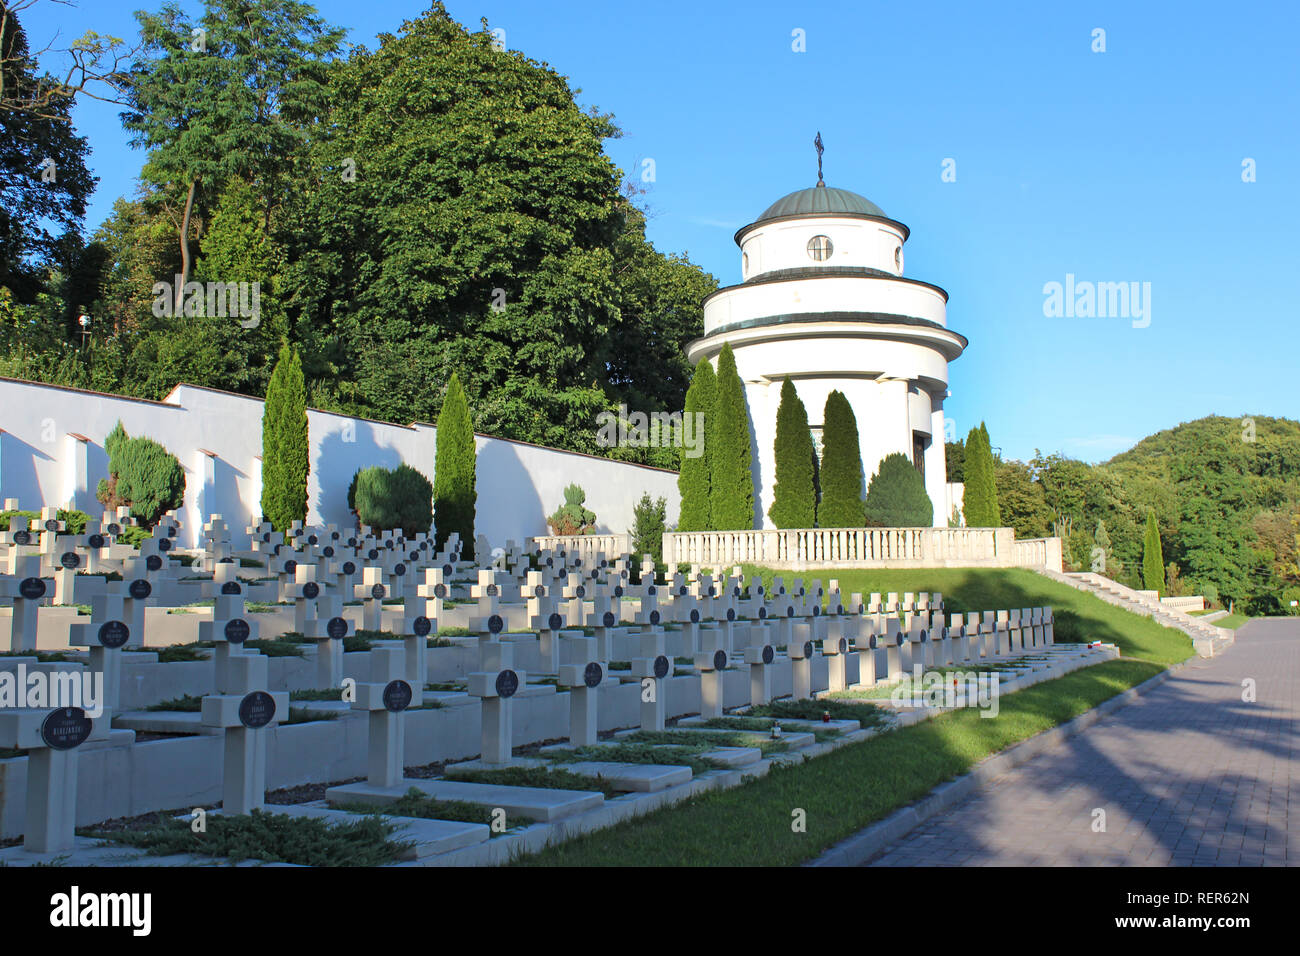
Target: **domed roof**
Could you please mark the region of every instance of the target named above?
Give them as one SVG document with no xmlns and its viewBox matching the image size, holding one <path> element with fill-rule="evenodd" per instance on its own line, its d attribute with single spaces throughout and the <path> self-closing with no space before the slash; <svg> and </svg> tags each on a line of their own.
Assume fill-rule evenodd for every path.
<svg viewBox="0 0 1300 956">
<path fill-rule="evenodd" d="M 861 215 L 888 218 L 878 206 L 859 194 L 846 190 L 822 186 L 816 186 L 795 191 L 781 198 L 766 209 L 757 219 L 755 224 L 782 217 L 808 215 Z"/>
</svg>

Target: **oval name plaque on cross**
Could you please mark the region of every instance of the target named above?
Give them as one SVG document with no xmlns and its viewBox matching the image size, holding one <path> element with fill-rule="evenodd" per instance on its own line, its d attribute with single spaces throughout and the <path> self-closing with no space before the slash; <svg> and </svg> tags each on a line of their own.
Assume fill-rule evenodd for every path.
<svg viewBox="0 0 1300 956">
<path fill-rule="evenodd" d="M 499 587 L 494 583 L 489 583 L 485 589 L 485 594 L 488 596 L 499 596 Z"/>
<path fill-rule="evenodd" d="M 332 639 L 341 639 L 347 636 L 348 625 L 346 619 L 342 617 L 333 617 L 327 622 L 326 629 L 327 636 Z"/>
<path fill-rule="evenodd" d="M 367 553 L 367 559 L 371 561 L 376 560 L 379 556 L 379 551 L 374 548 L 370 548 Z"/>
<path fill-rule="evenodd" d="M 80 557 L 74 552 L 65 552 L 59 557 L 60 565 L 64 568 L 70 570 L 75 570 L 80 564 Z"/>
<path fill-rule="evenodd" d="M 270 694 L 264 691 L 255 691 L 245 696 L 240 704 L 238 714 L 241 724 L 250 729 L 259 729 L 265 727 L 274 719 L 276 711 L 275 701 Z"/>
<path fill-rule="evenodd" d="M 820 605 L 814 604 L 812 608 L 812 616 L 817 617 L 822 613 Z"/>
<path fill-rule="evenodd" d="M 220 593 L 223 595 L 237 595 L 242 593 L 241 584 L 237 581 L 227 581 L 222 584 Z"/>
<path fill-rule="evenodd" d="M 417 562 L 420 558 L 420 554 L 419 550 L 414 550 L 408 553 L 408 561 L 412 563 Z"/>
<path fill-rule="evenodd" d="M 309 581 L 303 584 L 302 592 L 305 599 L 314 599 L 319 597 L 320 591 L 319 585 L 315 582 Z"/>
<path fill-rule="evenodd" d="M 928 632 L 923 629 L 919 633 L 919 642 L 924 643 L 928 641 Z"/>
<path fill-rule="evenodd" d="M 326 545 L 322 550 L 322 556 L 327 558 L 331 558 L 335 556 L 335 550 L 332 546 Z"/>
<path fill-rule="evenodd" d="M 726 614 L 726 619 L 730 622 L 736 620 L 736 613 L 734 608 L 728 608 Z"/>
<path fill-rule="evenodd" d="M 447 585 L 439 583 L 434 586 L 434 597 L 441 599 L 445 599 L 447 595 Z"/>
<path fill-rule="evenodd" d="M 603 627 L 608 628 L 615 626 L 616 620 L 615 615 L 609 611 L 603 613 L 602 622 Z"/>
<path fill-rule="evenodd" d="M 681 585 L 678 590 L 678 596 L 686 596 L 689 592 L 689 588 L 685 585 Z"/>
<path fill-rule="evenodd" d="M 759 620 L 765 620 L 767 616 L 767 608 L 760 606 L 758 610 L 758 616 Z"/>
<path fill-rule="evenodd" d="M 787 605 L 787 617 L 791 617 L 791 618 L 795 616 L 795 610 L 793 605 Z"/>
<path fill-rule="evenodd" d="M 649 615 L 649 621 L 652 626 L 656 626 L 660 624 L 661 618 L 660 612 L 656 609 L 652 609 Z"/>
<path fill-rule="evenodd" d="M 156 555 L 148 555 L 145 560 L 145 565 L 147 570 L 153 572 L 161 570 L 163 563 L 162 556 Z"/>
<path fill-rule="evenodd" d="M 342 572 L 346 575 L 353 575 L 356 571 L 356 566 L 354 562 L 350 561 L 345 561 L 342 566 Z"/>
<path fill-rule="evenodd" d="M 551 631 L 556 631 L 562 628 L 565 621 L 559 613 L 550 613 L 547 623 L 547 629 Z"/>
<path fill-rule="evenodd" d="M 82 708 L 76 707 L 56 709 L 48 714 L 42 722 L 40 732 L 42 740 L 50 749 L 63 751 L 76 748 L 87 740 L 93 728 L 93 723 Z"/>
<path fill-rule="evenodd" d="M 89 536 L 87 540 L 88 546 L 92 549 L 101 549 L 106 546 L 106 541 L 103 535 L 97 533 Z"/>
<path fill-rule="evenodd" d="M 613 590 L 613 595 L 616 597 L 622 597 L 624 592 L 621 585 L 616 585 Z"/>
<path fill-rule="evenodd" d="M 288 574 L 292 574 L 296 573 L 297 563 L 295 559 L 289 559 L 284 562 L 283 569 L 283 573 Z"/>
<path fill-rule="evenodd" d="M 107 648 L 119 648 L 125 645 L 129 637 L 129 627 L 122 621 L 113 620 L 104 623 L 99 628 L 97 634 L 98 643 Z"/>
<path fill-rule="evenodd" d="M 44 522 L 44 527 L 46 531 L 55 532 L 59 531 L 59 522 L 54 519 L 49 519 Z"/>
<path fill-rule="evenodd" d="M 724 670 L 728 664 L 726 651 L 718 650 L 714 652 L 713 663 L 714 670 Z"/>
<path fill-rule="evenodd" d="M 774 660 L 774 651 L 771 645 L 764 645 L 762 652 L 762 662 L 765 664 L 772 664 Z"/>
<path fill-rule="evenodd" d="M 312 534 L 307 537 L 307 541 L 309 545 L 316 545 L 319 539 L 316 534 Z"/>
<path fill-rule="evenodd" d="M 409 707 L 413 698 L 413 690 L 409 683 L 401 679 L 396 679 L 391 681 L 385 686 L 382 697 L 385 708 L 388 712 L 400 713 Z"/>
<path fill-rule="evenodd" d="M 536 585 L 534 589 L 534 593 L 536 597 L 542 597 L 546 596 L 546 587 L 543 585 Z"/>
<path fill-rule="evenodd" d="M 653 666 L 653 671 L 655 678 L 662 679 L 667 677 L 671 669 L 671 663 L 667 656 L 660 655 L 655 658 Z"/>
<path fill-rule="evenodd" d="M 269 543 L 271 540 L 271 534 L 269 532 L 262 534 L 262 541 L 265 543 Z"/>
<path fill-rule="evenodd" d="M 407 570 L 405 563 L 399 562 L 393 566 L 393 575 L 400 577 L 405 575 Z"/>
<path fill-rule="evenodd" d="M 14 531 L 14 543 L 22 546 L 30 545 L 31 541 L 31 535 L 29 531 L 23 530 Z"/>
<path fill-rule="evenodd" d="M 803 655 L 805 659 L 811 659 L 814 654 L 814 645 L 812 641 L 805 641 L 803 647 Z"/>
<path fill-rule="evenodd" d="M 149 581 L 142 579 L 136 579 L 131 582 L 128 588 L 128 593 L 132 599 L 141 600 L 149 598 L 152 593 L 152 586 Z"/>
<path fill-rule="evenodd" d="M 690 622 L 697 625 L 700 621 L 700 613 L 698 609 L 692 608 L 690 611 Z"/>
<path fill-rule="evenodd" d="M 594 688 L 600 685 L 603 680 L 603 670 L 600 664 L 596 662 L 588 662 L 584 669 L 583 680 L 585 685 L 590 688 Z"/>
<path fill-rule="evenodd" d="M 838 642 L 839 652 L 842 654 L 846 654 L 848 650 L 848 644 L 847 639 L 841 637 Z"/>
<path fill-rule="evenodd" d="M 444 564 L 442 568 L 443 574 L 448 576 L 452 574 L 454 570 L 453 566 L 450 564 Z"/>
<path fill-rule="evenodd" d="M 371 597 L 377 599 L 381 599 L 385 597 L 386 591 L 385 586 L 380 583 L 376 583 L 371 588 Z"/>
<path fill-rule="evenodd" d="M 493 634 L 500 634 L 504 628 L 504 621 L 500 615 L 494 614 L 488 617 L 487 625 L 489 632 Z"/>
<path fill-rule="evenodd" d="M 585 598 L 586 590 L 584 586 L 580 585 L 575 588 L 575 596 L 579 598 Z"/>
<path fill-rule="evenodd" d="M 173 545 L 169 538 L 165 537 L 157 540 L 158 551 L 165 553 L 172 549 Z"/>
<path fill-rule="evenodd" d="M 427 637 L 432 629 L 432 622 L 426 615 L 419 615 L 414 620 L 412 624 L 412 629 L 414 634 L 419 637 Z"/>
<path fill-rule="evenodd" d="M 251 633 L 251 627 L 246 621 L 240 618 L 235 618 L 226 622 L 223 633 L 227 642 L 237 645 L 243 644 L 249 637 Z"/>
<path fill-rule="evenodd" d="M 116 536 L 121 534 L 121 528 L 120 524 L 114 523 L 110 523 L 107 527 L 107 533 L 110 535 Z"/>
<path fill-rule="evenodd" d="M 513 696 L 517 692 L 519 685 L 519 679 L 517 673 L 510 669 L 505 669 L 498 674 L 495 683 L 495 688 L 499 697 L 507 699 Z"/>
</svg>

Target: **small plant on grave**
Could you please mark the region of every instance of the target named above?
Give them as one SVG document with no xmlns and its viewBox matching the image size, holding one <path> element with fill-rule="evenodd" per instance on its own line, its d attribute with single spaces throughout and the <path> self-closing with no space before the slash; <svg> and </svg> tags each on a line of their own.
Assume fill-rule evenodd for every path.
<svg viewBox="0 0 1300 956">
<path fill-rule="evenodd" d="M 547 767 L 505 767 L 496 769 L 485 769 L 460 772 L 447 779 L 472 783 L 479 783 L 513 787 L 524 787 L 602 792 L 607 799 L 626 792 L 616 789 L 602 777 L 577 774 L 567 770 Z"/>
<path fill-rule="evenodd" d="M 277 639 L 259 639 L 245 641 L 244 647 L 254 649 L 268 657 L 305 657 L 302 646 L 293 642 Z"/>
<path fill-rule="evenodd" d="M 284 722 L 285 725 L 299 724 L 320 721 L 325 721 L 338 719 L 340 715 L 337 711 L 326 711 L 314 710 L 304 707 L 291 707 L 287 717 Z"/>
<path fill-rule="evenodd" d="M 201 697 L 188 694 L 179 697 L 166 700 L 156 704 L 150 705 L 144 708 L 147 712 L 175 712 L 198 713 L 202 710 Z"/>
<path fill-rule="evenodd" d="M 714 770 L 723 769 L 724 765 L 702 755 L 708 748 L 701 746 L 655 746 L 620 742 L 598 746 L 585 746 L 570 750 L 548 751 L 544 756 L 556 763 L 593 761 L 644 764 L 652 764 L 689 767 L 695 776 Z"/>
<path fill-rule="evenodd" d="M 11 657 L 35 657 L 39 663 L 59 663 L 68 662 L 70 659 L 62 652 L 26 651 L 4 651 L 0 653 L 0 658 Z"/>
<path fill-rule="evenodd" d="M 315 818 L 293 817 L 262 810 L 248 815 L 217 815 L 208 817 L 206 834 L 193 834 L 188 820 L 171 819 L 142 830 L 86 831 L 88 836 L 141 849 L 151 856 L 190 854 L 227 858 L 233 864 L 249 859 L 317 867 L 358 866 L 377 866 L 392 863 L 411 848 L 412 844 L 391 839 L 396 825 L 373 813 L 350 822 L 337 823 Z"/>
<path fill-rule="evenodd" d="M 581 535 L 589 533 L 594 526 L 596 515 L 583 506 L 586 498 L 585 491 L 577 484 L 570 484 L 564 490 L 565 503 L 552 515 L 547 520 L 553 534 L 558 535 Z"/>
<path fill-rule="evenodd" d="M 449 693 L 463 692 L 467 690 L 467 683 L 463 682 L 451 681 L 453 682 L 440 682 L 426 683 L 424 690 L 431 691 Z"/>
<path fill-rule="evenodd" d="M 468 637 L 470 634 L 468 627 L 458 626 L 441 627 L 438 633 L 440 637 L 448 638 L 455 637 Z M 444 601 L 444 606 L 450 602 Z"/>
<path fill-rule="evenodd" d="M 607 670 L 612 671 L 630 671 L 632 666 L 630 661 L 609 661 Z"/>
<path fill-rule="evenodd" d="M 164 663 L 197 662 L 209 659 L 209 655 L 201 653 L 198 644 L 192 644 L 172 645 L 158 650 L 158 663 Z"/>
<path fill-rule="evenodd" d="M 417 788 L 412 786 L 403 796 L 393 803 L 378 805 L 359 803 L 343 803 L 332 805 L 333 809 L 350 812 L 378 816 L 393 816 L 442 820 L 455 822 L 478 823 L 489 825 L 493 823 L 492 808 L 464 801 L 449 801 L 433 799 Z M 519 825 L 507 823 L 507 830 Z"/>
<path fill-rule="evenodd" d="M 865 703 L 857 704 L 839 700 L 806 700 L 780 700 L 752 707 L 748 714 L 755 716 L 821 721 L 824 713 L 828 713 L 832 720 L 857 720 L 863 728 L 880 724 L 885 720 L 886 714 L 876 705 Z"/>
<path fill-rule="evenodd" d="M 290 701 L 342 701 L 342 691 L 338 688 L 325 688 L 323 689 L 304 689 L 290 692 Z"/>
</svg>

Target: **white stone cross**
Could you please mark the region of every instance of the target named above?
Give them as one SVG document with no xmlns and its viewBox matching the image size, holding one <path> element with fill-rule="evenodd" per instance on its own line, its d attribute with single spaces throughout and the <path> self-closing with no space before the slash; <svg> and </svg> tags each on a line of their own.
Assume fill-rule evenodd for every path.
<svg viewBox="0 0 1300 956">
<path fill-rule="evenodd" d="M 11 651 L 28 651 L 37 649 L 38 631 L 38 607 L 51 595 L 49 586 L 41 576 L 41 557 L 37 554 L 20 554 L 13 561 L 15 573 L 11 576 L 0 576 L 0 597 L 11 597 L 13 606 L 10 647 Z"/>
<path fill-rule="evenodd" d="M 0 708 L 0 747 L 27 750 L 26 821 L 24 827 L 24 849 L 33 853 L 59 853 L 74 850 L 76 816 L 78 747 L 97 732 L 97 722 L 91 720 L 80 707 L 55 709 Z"/>
<path fill-rule="evenodd" d="M 575 650 L 575 663 L 560 665 L 558 673 L 558 686 L 569 689 L 570 743 L 575 747 L 595 744 L 598 740 L 597 706 L 598 690 L 605 677 L 603 666 L 596 658 L 596 640 L 584 636 L 565 639 L 567 644 Z"/>
<path fill-rule="evenodd" d="M 394 647 L 376 647 L 370 652 L 371 682 L 357 685 L 357 697 L 352 706 L 354 710 L 368 711 L 368 782 L 372 787 L 387 788 L 398 787 L 404 775 L 404 713 L 409 707 L 418 707 L 422 701 L 423 685 L 413 686 L 406 677 L 405 655 L 402 649 Z"/>
<path fill-rule="evenodd" d="M 268 691 L 268 659 L 262 654 L 244 654 L 230 657 L 228 664 L 233 693 L 204 696 L 201 702 L 201 724 L 224 729 L 223 790 L 222 810 L 228 814 L 247 814 L 264 807 L 266 786 L 267 738 L 271 727 L 287 718 L 289 707 L 289 693 Z"/>
<path fill-rule="evenodd" d="M 482 670 L 468 674 L 468 693 L 481 699 L 481 762 L 491 765 L 509 765 L 512 761 L 512 696 L 526 684 L 526 674 L 513 668 L 513 648 L 510 643 L 492 640 L 479 643 Z"/>
</svg>

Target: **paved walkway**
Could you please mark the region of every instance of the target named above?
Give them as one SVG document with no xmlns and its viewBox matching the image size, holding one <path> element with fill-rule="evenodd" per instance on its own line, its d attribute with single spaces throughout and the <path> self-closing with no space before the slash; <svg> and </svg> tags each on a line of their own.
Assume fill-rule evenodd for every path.
<svg viewBox="0 0 1300 956">
<path fill-rule="evenodd" d="M 1256 620 L 1237 632 L 1237 641 L 1217 658 L 1193 661 L 1164 683 L 1053 750 L 1033 758 L 881 851 L 868 865 L 1127 866 L 1150 865 L 1300 865 L 1300 619 Z M 1256 702 L 1243 702 L 1243 681 L 1255 680 Z M 1093 832 L 1096 809 L 1105 810 L 1105 832 Z"/>
</svg>

